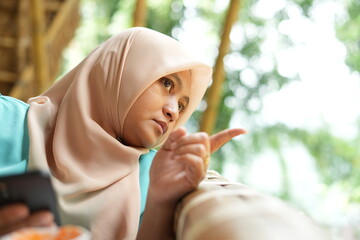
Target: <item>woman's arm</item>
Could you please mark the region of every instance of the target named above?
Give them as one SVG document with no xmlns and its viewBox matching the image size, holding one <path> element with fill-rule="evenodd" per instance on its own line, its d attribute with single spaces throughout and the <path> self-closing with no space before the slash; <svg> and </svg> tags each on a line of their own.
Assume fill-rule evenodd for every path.
<svg viewBox="0 0 360 240">
<path fill-rule="evenodd" d="M 175 239 L 174 229 L 173 225 L 174 225 L 174 215 L 176 204 L 170 205 L 163 205 L 156 201 L 154 201 L 155 197 L 151 197 L 151 193 L 149 192 L 148 198 L 142 220 L 139 230 L 137 238 L 139 240 L 150 239 L 148 240 L 157 239 L 161 240 L 164 239 Z"/>
</svg>

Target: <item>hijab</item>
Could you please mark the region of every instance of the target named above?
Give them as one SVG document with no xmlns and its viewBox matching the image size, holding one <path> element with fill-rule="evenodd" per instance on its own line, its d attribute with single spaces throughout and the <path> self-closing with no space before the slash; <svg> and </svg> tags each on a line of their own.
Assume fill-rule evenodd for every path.
<svg viewBox="0 0 360 240">
<path fill-rule="evenodd" d="M 28 120 L 30 141 L 30 163 L 38 168 L 51 171 L 53 185 L 58 196 L 59 208 L 63 223 L 80 225 L 91 229 L 94 239 L 135 239 L 137 234 L 140 212 L 139 163 L 139 156 L 149 150 L 124 145 L 116 139 L 122 135 L 124 122 L 128 112 L 132 105 L 145 89 L 162 77 L 174 73 L 187 70 L 191 72 L 190 102 L 187 109 L 177 121 L 175 128 L 185 123 L 200 102 L 210 81 L 212 71 L 210 67 L 195 58 L 177 41 L 165 35 L 146 28 L 130 28 L 109 39 L 95 49 L 77 66 L 42 94 L 29 100 Z"/>
</svg>

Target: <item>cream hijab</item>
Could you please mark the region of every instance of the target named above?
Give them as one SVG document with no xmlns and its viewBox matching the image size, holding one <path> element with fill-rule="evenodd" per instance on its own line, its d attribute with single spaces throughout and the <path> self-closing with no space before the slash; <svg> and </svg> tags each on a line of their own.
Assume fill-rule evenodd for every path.
<svg viewBox="0 0 360 240">
<path fill-rule="evenodd" d="M 50 170 L 58 197 L 63 224 L 75 224 L 90 228 L 94 239 L 135 239 L 139 223 L 140 207 L 139 171 L 138 159 L 140 155 L 148 152 L 148 149 L 141 149 L 123 145 L 116 138 L 122 135 L 124 121 L 131 106 L 146 88 L 161 77 L 176 72 L 190 70 L 192 79 L 190 93 L 190 103 L 178 121 L 177 127 L 183 124 L 193 112 L 203 96 L 210 80 L 212 71 L 210 67 L 197 60 L 180 44 L 170 37 L 146 28 L 131 28 L 109 39 L 98 47 L 76 67 L 40 96 L 30 99 L 29 104 L 28 120 L 30 140 L 30 163 L 38 168 Z"/>
</svg>

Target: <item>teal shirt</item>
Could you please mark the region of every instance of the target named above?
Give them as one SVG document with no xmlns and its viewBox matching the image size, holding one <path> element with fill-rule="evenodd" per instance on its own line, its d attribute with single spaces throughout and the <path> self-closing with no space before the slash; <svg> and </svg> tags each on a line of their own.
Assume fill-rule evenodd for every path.
<svg viewBox="0 0 360 240">
<path fill-rule="evenodd" d="M 149 153 L 141 155 L 140 159 L 139 160 L 140 168 L 139 175 L 140 179 L 139 180 L 140 184 L 141 200 L 141 206 L 140 211 L 141 209 L 140 222 L 141 222 L 146 203 L 146 201 L 149 185 L 149 175 L 150 169 L 153 159 L 157 152 L 156 150 L 150 150 Z"/>
<path fill-rule="evenodd" d="M 27 113 L 29 105 L 19 100 L 8 96 L 4 96 L 0 94 L 0 176 L 12 175 L 26 172 L 29 155 L 29 139 L 27 123 Z M 151 164 L 157 150 L 150 150 L 149 153 L 141 155 L 139 159 L 140 170 L 139 171 L 139 177 L 141 196 L 141 218 L 144 211 L 146 203 L 146 199 L 149 185 L 149 173 Z"/>
<path fill-rule="evenodd" d="M 29 154 L 29 142 L 27 122 L 27 113 L 29 105 L 12 97 L 4 96 L 0 94 L 0 176 L 10 175 L 23 173 L 26 171 Z"/>
</svg>

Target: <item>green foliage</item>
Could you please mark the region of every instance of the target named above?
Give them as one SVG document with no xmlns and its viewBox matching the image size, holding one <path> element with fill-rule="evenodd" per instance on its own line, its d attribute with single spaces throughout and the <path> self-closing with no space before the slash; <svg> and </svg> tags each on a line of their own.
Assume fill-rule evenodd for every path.
<svg viewBox="0 0 360 240">
<path fill-rule="evenodd" d="M 278 157 L 283 177 L 282 190 L 278 193 L 280 197 L 287 199 L 291 199 L 291 189 L 287 168 L 287 162 L 281 150 L 288 145 L 297 144 L 303 144 L 308 150 L 313 157 L 319 174 L 323 183 L 329 186 L 339 184 L 343 185 L 343 189 L 349 189 L 348 201 L 353 202 L 360 202 L 360 191 L 359 187 L 360 151 L 359 147 L 360 141 L 359 136 L 351 141 L 342 139 L 331 134 L 326 127 L 315 131 L 309 131 L 302 129 L 290 128 L 283 124 L 275 124 L 267 126 L 260 126 L 251 132 L 247 134 L 247 138 L 248 142 L 234 143 L 233 151 L 236 152 L 236 159 L 241 159 L 240 164 L 244 167 L 248 167 L 266 149 L 272 149 Z M 230 157 L 228 156 L 222 156 L 222 160 Z"/>
<path fill-rule="evenodd" d="M 349 181 L 359 169 L 358 167 L 360 156 L 360 151 L 358 147 L 359 139 L 350 142 L 331 135 L 327 129 L 321 129 L 315 132 L 310 133 L 303 130 L 295 129 L 288 135 L 302 141 L 306 145 L 316 161 L 318 168 L 318 170 L 321 174 L 325 183 L 330 185 L 340 181 Z"/>
<path fill-rule="evenodd" d="M 360 2 L 357 0 L 348 1 L 347 12 L 347 20 L 338 24 L 338 28 L 337 35 L 342 41 L 345 45 L 347 49 L 347 64 L 355 71 L 360 72 Z"/>
<path fill-rule="evenodd" d="M 147 27 L 158 31 L 170 36 L 172 36 L 172 31 L 174 28 L 179 26 L 179 21 L 183 18 L 185 8 L 182 1 L 176 0 L 168 0 L 164 1 L 150 1 L 148 7 Z"/>
<path fill-rule="evenodd" d="M 295 0 L 294 2 L 302 9 L 303 13 L 305 16 L 309 17 L 309 13 L 311 9 L 311 8 L 316 1 L 312 0 Z"/>
</svg>

